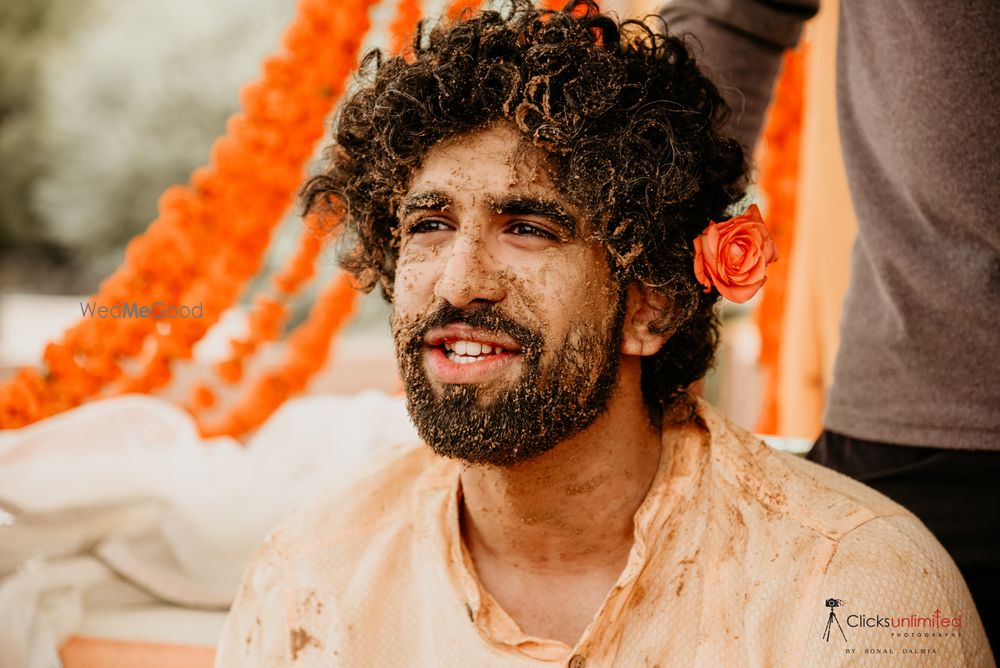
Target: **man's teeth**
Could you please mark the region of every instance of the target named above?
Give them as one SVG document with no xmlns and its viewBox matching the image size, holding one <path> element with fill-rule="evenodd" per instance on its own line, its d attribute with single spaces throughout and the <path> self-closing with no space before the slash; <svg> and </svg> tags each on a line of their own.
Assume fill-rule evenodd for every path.
<svg viewBox="0 0 1000 668">
<path fill-rule="evenodd" d="M 502 348 L 478 342 L 461 340 L 445 343 L 446 354 L 449 359 L 458 363 L 469 363 L 477 361 L 490 354 L 503 352 Z"/>
</svg>

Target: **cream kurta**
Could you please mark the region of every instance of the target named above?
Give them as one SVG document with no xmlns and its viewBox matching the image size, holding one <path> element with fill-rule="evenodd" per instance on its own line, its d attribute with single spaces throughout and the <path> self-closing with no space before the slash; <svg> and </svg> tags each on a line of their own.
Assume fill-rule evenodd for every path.
<svg viewBox="0 0 1000 668">
<path fill-rule="evenodd" d="M 398 449 L 355 483 L 304 509 L 270 536 L 255 555 L 223 632 L 216 665 L 221 668 L 304 666 L 632 666 L 680 667 L 882 665 L 990 666 L 993 662 L 974 605 L 952 561 L 919 521 L 904 509 L 865 486 L 799 458 L 772 450 L 703 403 L 699 410 L 705 425 L 664 431 L 663 447 L 671 448 L 635 518 L 635 541 L 625 570 L 576 646 L 525 635 L 480 585 L 459 533 L 460 463 L 437 457 L 424 445 Z M 823 637 L 830 615 L 826 599 L 842 599 L 828 640 Z"/>
</svg>

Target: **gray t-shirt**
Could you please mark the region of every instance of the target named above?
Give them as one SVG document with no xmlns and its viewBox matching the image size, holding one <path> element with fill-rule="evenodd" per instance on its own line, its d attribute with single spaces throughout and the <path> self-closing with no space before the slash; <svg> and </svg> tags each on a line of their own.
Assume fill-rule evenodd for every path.
<svg viewBox="0 0 1000 668">
<path fill-rule="evenodd" d="M 858 224 L 841 327 L 841 341 L 824 418 L 826 428 L 857 438 L 913 446 L 1000 450 L 1000 221 L 1000 1 L 970 0 L 947 6 L 928 0 L 841 0 L 838 51 L 837 104 L 844 160 Z M 701 58 L 734 109 L 731 131 L 749 147 L 755 142 L 784 48 L 796 44 L 804 21 L 814 14 L 819 0 L 674 0 L 661 9 L 672 34 L 691 32 L 700 41 Z"/>
</svg>

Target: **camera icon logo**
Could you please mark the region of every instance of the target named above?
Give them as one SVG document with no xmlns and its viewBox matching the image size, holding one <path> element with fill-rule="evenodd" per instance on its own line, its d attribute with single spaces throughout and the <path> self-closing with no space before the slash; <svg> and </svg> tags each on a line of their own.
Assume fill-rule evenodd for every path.
<svg viewBox="0 0 1000 668">
<path fill-rule="evenodd" d="M 846 635 L 835 613 L 835 608 L 846 606 L 846 601 L 834 598 L 829 598 L 825 600 L 825 606 L 829 608 L 829 617 L 823 635 L 825 641 L 829 642 L 832 627 L 835 623 L 845 642 L 847 642 Z"/>
</svg>

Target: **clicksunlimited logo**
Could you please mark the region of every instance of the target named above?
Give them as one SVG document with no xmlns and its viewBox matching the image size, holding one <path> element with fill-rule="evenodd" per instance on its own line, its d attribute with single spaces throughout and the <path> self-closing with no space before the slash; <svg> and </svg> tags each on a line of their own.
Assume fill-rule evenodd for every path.
<svg viewBox="0 0 1000 668">
<path fill-rule="evenodd" d="M 941 609 L 936 609 L 933 614 L 922 615 L 915 613 L 908 615 L 880 615 L 852 614 L 847 617 L 847 623 L 849 627 L 858 628 L 928 629 L 960 629 L 962 625 L 962 615 L 952 617 L 942 614 Z"/>
<path fill-rule="evenodd" d="M 821 638 L 829 644 L 832 637 L 841 637 L 845 644 L 835 643 L 831 646 L 846 654 L 929 655 L 938 654 L 941 642 L 951 642 L 947 638 L 960 638 L 962 634 L 962 614 L 948 615 L 937 609 L 932 613 L 889 614 L 852 611 L 847 606 L 847 601 L 836 598 L 826 598 L 822 604 L 829 610 Z M 851 630 L 850 640 L 845 630 Z"/>
<path fill-rule="evenodd" d="M 192 318 L 197 319 L 204 317 L 202 303 L 193 306 L 168 304 L 158 301 L 151 304 L 140 304 L 136 302 L 123 302 L 109 306 L 105 305 L 100 305 L 95 302 L 80 302 L 81 315 L 85 317 L 98 318 L 127 319 L 132 318 L 173 319 L 177 318 L 186 319 Z"/>
</svg>

